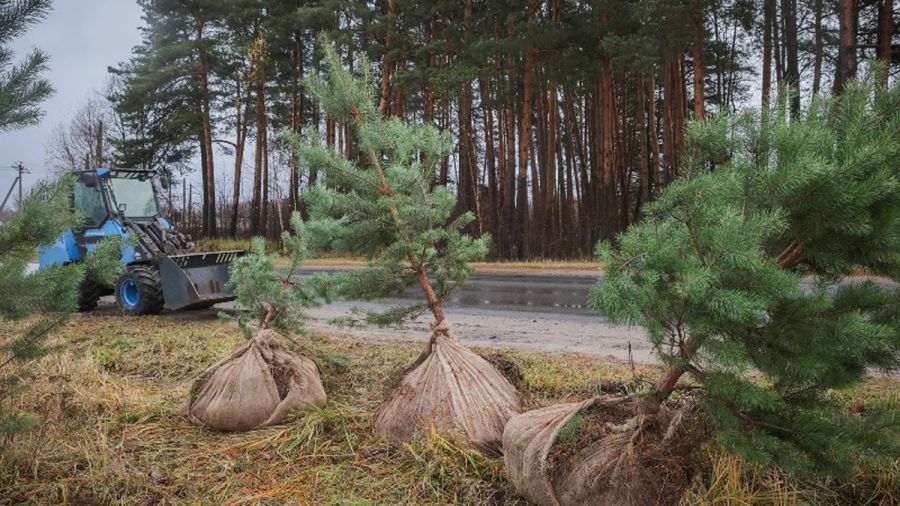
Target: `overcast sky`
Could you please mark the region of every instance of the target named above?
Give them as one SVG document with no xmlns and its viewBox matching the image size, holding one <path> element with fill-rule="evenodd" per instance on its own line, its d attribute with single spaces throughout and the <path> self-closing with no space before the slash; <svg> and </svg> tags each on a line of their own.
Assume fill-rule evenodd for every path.
<svg viewBox="0 0 900 506">
<path fill-rule="evenodd" d="M 26 187 L 46 173 L 45 160 L 45 144 L 50 133 L 57 124 L 68 121 L 80 105 L 95 91 L 101 90 L 106 80 L 107 68 L 127 59 L 133 47 L 140 42 L 141 11 L 134 0 L 54 0 L 52 11 L 47 18 L 13 43 L 17 61 L 32 48 L 40 48 L 50 56 L 50 70 L 46 75 L 56 91 L 53 97 L 43 104 L 45 115 L 39 125 L 18 131 L 0 134 L 0 199 L 2 199 L 15 177 L 15 172 L 8 167 L 17 161 L 23 161 L 32 174 L 25 179 Z"/>
</svg>

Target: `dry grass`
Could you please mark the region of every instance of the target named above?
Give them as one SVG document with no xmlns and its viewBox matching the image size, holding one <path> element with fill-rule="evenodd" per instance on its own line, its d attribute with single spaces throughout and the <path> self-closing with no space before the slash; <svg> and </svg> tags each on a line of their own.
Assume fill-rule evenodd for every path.
<svg viewBox="0 0 900 506">
<path fill-rule="evenodd" d="M 780 506 L 803 505 L 827 505 L 890 506 L 900 504 L 900 462 L 895 460 L 860 462 L 854 476 L 843 481 L 825 480 L 816 481 L 793 479 L 774 469 L 766 469 L 746 462 L 738 456 L 731 455 L 718 449 L 709 449 L 710 472 L 704 479 L 697 480 L 692 488 L 684 496 L 683 503 L 687 505 L 733 505 L 750 506 L 775 505 Z"/>
<path fill-rule="evenodd" d="M 204 237 L 196 240 L 194 250 L 199 251 L 243 250 L 249 250 L 251 247 L 251 240 L 248 238 L 242 238 L 234 239 L 227 237 Z M 271 253 L 279 251 L 281 247 L 280 241 L 274 240 L 266 240 L 266 250 Z"/>
<path fill-rule="evenodd" d="M 484 262 L 474 263 L 476 270 L 481 271 L 540 271 L 571 272 L 586 271 L 598 273 L 601 271 L 602 267 L 599 262 L 592 260 L 560 260 L 538 259 L 527 261 L 508 261 Z"/>
<path fill-rule="evenodd" d="M 297 413 L 282 425 L 246 433 L 225 434 L 194 427 L 184 417 L 189 389 L 193 376 L 243 342 L 240 333 L 233 325 L 210 318 L 199 322 L 176 316 L 133 318 L 95 314 L 78 316 L 58 338 L 63 350 L 33 365 L 34 377 L 27 394 L 18 401 L 18 408 L 40 414 L 46 420 L 39 428 L 12 441 L 11 451 L 0 457 L 0 504 L 342 504 L 522 504 L 503 477 L 502 458 L 473 451 L 435 434 L 414 444 L 391 448 L 371 433 L 373 414 L 384 398 L 384 382 L 416 356 L 420 349 L 405 342 L 332 339 L 319 334 L 301 342 L 301 350 L 317 362 L 329 400 L 325 408 Z M 794 504 L 801 500 L 838 504 L 847 497 L 892 498 L 884 490 L 896 490 L 900 473 L 896 462 L 869 468 L 852 483 L 793 484 L 772 471 L 759 470 L 712 449 L 708 476 L 701 477 L 687 499 L 693 504 Z M 520 375 L 519 386 L 538 404 L 629 387 L 634 381 L 627 365 L 601 358 L 554 354 L 510 352 L 501 355 Z M 858 395 L 897 402 L 896 384 L 872 382 Z M 651 375 L 653 368 L 638 368 L 637 376 Z"/>
</svg>

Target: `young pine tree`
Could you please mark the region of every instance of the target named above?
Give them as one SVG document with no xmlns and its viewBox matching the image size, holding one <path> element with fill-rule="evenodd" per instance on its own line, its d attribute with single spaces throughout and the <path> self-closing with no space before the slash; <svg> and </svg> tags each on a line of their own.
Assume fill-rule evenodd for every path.
<svg viewBox="0 0 900 506">
<path fill-rule="evenodd" d="M 686 446 L 670 437 L 680 418 L 662 406 L 686 376 L 691 378 L 713 421 L 719 441 L 731 450 L 753 460 L 797 472 L 846 472 L 863 456 L 880 455 L 898 456 L 897 406 L 868 406 L 860 412 L 839 392 L 857 385 L 870 371 L 897 371 L 900 359 L 900 222 L 900 88 L 885 89 L 863 80 L 849 85 L 842 96 L 814 99 L 808 110 L 791 119 L 782 100 L 777 111 L 714 118 L 688 126 L 687 158 L 679 176 L 645 212 L 644 219 L 626 230 L 615 247 L 601 242 L 597 253 L 607 270 L 592 293 L 592 307 L 616 321 L 642 325 L 665 369 L 648 393 L 631 404 L 630 420 L 576 452 L 551 481 L 532 449 L 551 444 L 567 421 L 595 405 L 614 413 L 616 401 L 600 399 L 527 412 L 510 420 L 503 440 L 509 472 L 518 489 L 538 504 L 644 504 L 677 480 L 676 460 L 668 461 L 672 471 L 665 477 L 655 473 L 647 454 L 654 440 L 665 446 Z M 888 283 L 847 279 L 859 268 L 894 281 Z M 556 432 L 533 432 L 557 422 Z"/>
<path fill-rule="evenodd" d="M 690 156 L 682 178 L 648 209 L 645 220 L 624 234 L 617 249 L 604 245 L 597 249 L 608 270 L 593 294 L 594 307 L 618 320 L 635 322 L 645 327 L 667 369 L 650 393 L 655 403 L 667 399 L 685 373 L 701 385 L 707 407 L 726 446 L 750 458 L 797 471 L 847 471 L 860 455 L 882 452 L 897 455 L 897 412 L 873 406 L 862 413 L 848 413 L 848 405 L 835 392 L 858 384 L 870 371 L 895 370 L 900 364 L 900 294 L 894 284 L 848 279 L 858 268 L 897 282 L 900 276 L 900 88 L 886 89 L 865 80 L 851 83 L 841 96 L 814 100 L 804 115 L 792 120 L 782 107 L 759 116 L 724 117 L 690 126 Z"/>
<path fill-rule="evenodd" d="M 324 43 L 325 76 L 309 76 L 304 85 L 330 117 L 352 125 L 358 158 L 351 160 L 331 147 L 323 146 L 315 130 L 306 130 L 301 137 L 285 134 L 298 155 L 299 167 L 315 167 L 324 171 L 324 181 L 308 189 L 304 196 L 311 217 L 307 227 L 310 243 L 314 248 L 367 256 L 370 268 L 359 272 L 337 274 L 332 279 L 335 296 L 348 299 L 373 299 L 395 294 L 411 285 L 419 285 L 425 302 L 367 315 L 369 323 L 384 324 L 397 323 L 429 310 L 434 318 L 432 338 L 419 358 L 407 370 L 400 384 L 376 416 L 376 431 L 390 441 L 403 441 L 433 428 L 463 436 L 475 444 L 497 445 L 506 419 L 519 408 L 519 398 L 513 387 L 489 364 L 463 346 L 452 333 L 442 306 L 448 295 L 469 277 L 472 261 L 483 258 L 489 248 L 488 238 L 473 239 L 461 231 L 474 218 L 469 212 L 451 220 L 456 201 L 450 190 L 433 182 L 436 168 L 450 152 L 449 138 L 428 125 L 408 124 L 396 118 L 386 119 L 379 112 L 367 61 L 357 62 L 355 74 L 345 70 L 333 45 Z"/>
<path fill-rule="evenodd" d="M 327 399 L 317 367 L 313 361 L 288 349 L 281 340 L 289 333 L 303 331 L 303 310 L 317 304 L 318 292 L 310 287 L 315 285 L 302 282 L 295 276 L 307 253 L 304 237 L 304 225 L 298 212 L 291 216 L 292 232 L 284 232 L 281 239 L 290 262 L 285 272 L 276 268 L 273 255 L 266 254 L 264 238 L 253 238 L 253 252 L 232 262 L 230 286 L 235 290 L 237 321 L 246 335 L 250 335 L 249 321 L 253 320 L 257 333 L 229 356 L 206 369 L 194 382 L 190 394 L 188 417 L 195 424 L 223 431 L 245 431 L 280 422 L 291 410 L 311 406 L 323 406 Z"/>
<path fill-rule="evenodd" d="M 5 327 L 12 322 L 25 321 L 24 325 L 0 338 L 0 446 L 16 434 L 29 429 L 40 422 L 36 416 L 8 409 L 9 401 L 26 387 L 30 371 L 29 364 L 53 350 L 46 343 L 53 334 L 78 308 L 78 288 L 85 282 L 111 284 L 121 268 L 120 240 L 105 240 L 80 263 L 65 266 L 57 265 L 33 272 L 26 273 L 28 262 L 33 258 L 39 244 L 51 244 L 65 229 L 77 226 L 79 219 L 69 208 L 72 181 L 68 177 L 53 181 L 39 184 L 33 189 L 31 196 L 22 203 L 21 210 L 9 221 L 0 225 L 0 293 L 8 294 L 0 298 L 0 319 Z"/>
<path fill-rule="evenodd" d="M 290 220 L 292 231 L 283 233 L 281 237 L 284 250 L 289 261 L 287 268 L 282 271 L 275 267 L 275 255 L 266 254 L 264 238 L 260 237 L 253 238 L 251 253 L 234 261 L 231 266 L 231 277 L 230 284 L 236 295 L 235 308 L 239 325 L 248 333 L 247 323 L 251 321 L 260 329 L 272 328 L 287 332 L 303 331 L 304 310 L 316 306 L 322 295 L 315 278 L 303 283 L 295 277 L 308 254 L 305 236 L 305 226 L 299 214 L 294 212 Z"/>
</svg>

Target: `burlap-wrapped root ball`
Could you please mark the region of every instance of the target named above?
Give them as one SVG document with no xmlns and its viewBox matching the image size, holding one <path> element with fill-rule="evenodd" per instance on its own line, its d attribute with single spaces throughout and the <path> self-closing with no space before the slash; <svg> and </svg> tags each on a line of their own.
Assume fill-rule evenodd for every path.
<svg viewBox="0 0 900 506">
<path fill-rule="evenodd" d="M 433 333 L 429 343 L 416 362 L 412 364 L 376 415 L 375 432 L 391 443 L 407 442 L 417 435 L 429 434 L 433 428 L 438 433 L 460 437 L 478 447 L 489 449 L 498 449 L 506 420 L 520 410 L 521 398 L 515 388 L 489 363 L 459 343 L 446 320 L 432 328 Z"/>
<path fill-rule="evenodd" d="M 579 505 L 616 506 L 669 504 L 676 501 L 687 477 L 678 460 L 667 461 L 664 445 L 676 424 L 664 409 L 651 414 L 637 414 L 636 406 L 618 399 L 592 398 L 585 401 L 559 404 L 519 414 L 508 420 L 503 436 L 503 448 L 506 473 L 518 492 L 530 502 L 539 506 L 562 506 Z"/>
<path fill-rule="evenodd" d="M 309 405 L 324 406 L 326 397 L 316 365 L 309 359 L 299 356 L 282 346 L 276 333 L 270 330 L 261 330 L 256 336 L 229 356 L 204 371 L 194 382 L 188 413 L 190 422 L 222 431 L 245 431 L 279 422 L 289 411 Z"/>
</svg>

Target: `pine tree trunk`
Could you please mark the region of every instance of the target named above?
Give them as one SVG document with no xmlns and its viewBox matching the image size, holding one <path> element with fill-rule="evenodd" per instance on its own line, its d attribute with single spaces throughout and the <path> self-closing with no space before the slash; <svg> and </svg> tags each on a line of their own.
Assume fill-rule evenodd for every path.
<svg viewBox="0 0 900 506">
<path fill-rule="evenodd" d="M 333 148 L 336 146 L 336 133 L 335 122 L 333 118 L 327 116 L 325 127 L 325 133 L 326 145 Z"/>
<path fill-rule="evenodd" d="M 650 76 L 648 89 L 650 90 L 649 103 L 648 122 L 650 126 L 650 139 L 653 158 L 652 171 L 653 195 L 658 195 L 661 189 L 661 182 L 660 147 L 659 143 L 660 137 L 659 133 L 656 102 L 656 86 L 655 71 Z"/>
<path fill-rule="evenodd" d="M 814 9 L 814 53 L 812 95 L 818 94 L 821 86 L 821 80 L 824 47 L 823 38 L 823 29 L 822 25 L 823 15 L 823 0 L 815 0 Z"/>
<path fill-rule="evenodd" d="M 883 62 L 884 68 L 884 73 L 882 77 L 882 83 L 885 87 L 888 86 L 891 63 L 892 63 L 892 53 L 893 19 L 893 0 L 882 0 L 881 17 L 881 24 L 879 32 L 878 55 Z"/>
<path fill-rule="evenodd" d="M 260 208 L 260 233 L 266 238 L 270 237 L 270 228 L 268 212 L 269 206 L 269 190 L 270 184 L 269 177 L 267 135 L 266 131 L 262 141 L 262 177 L 261 192 L 262 200 Z"/>
<path fill-rule="evenodd" d="M 586 132 L 586 125 L 582 119 L 584 115 L 581 98 L 572 91 L 567 89 L 565 98 L 568 109 L 567 115 L 569 119 L 567 123 L 571 123 L 571 137 L 573 165 L 574 193 L 578 207 L 576 213 L 577 225 L 575 231 L 577 238 L 576 246 L 579 250 L 583 250 L 585 236 L 589 235 L 591 229 L 590 216 L 591 201 L 587 183 L 589 162 L 587 158 L 584 139 Z"/>
<path fill-rule="evenodd" d="M 602 179 L 600 183 L 601 193 L 600 197 L 602 226 L 601 231 L 601 239 L 611 239 L 618 231 L 618 207 L 616 203 L 617 186 L 618 182 L 616 176 L 617 160 L 615 148 L 615 140 L 617 136 L 616 108 L 613 81 L 612 57 L 608 54 L 602 54 L 601 59 L 601 73 L 598 93 L 600 98 L 600 122 L 599 126 L 600 142 L 600 158 Z"/>
<path fill-rule="evenodd" d="M 241 88 L 240 79 L 236 79 L 235 126 L 236 135 L 235 148 L 235 158 L 233 182 L 233 189 L 229 233 L 232 238 L 236 238 L 240 201 L 240 192 L 245 142 L 248 129 L 248 124 L 247 119 L 249 115 L 250 109 L 251 86 L 249 82 L 246 84 L 247 92 L 247 97 L 245 101 L 241 99 Z"/>
<path fill-rule="evenodd" d="M 472 123 L 473 93 L 471 83 L 467 80 L 462 85 L 457 109 L 459 138 L 458 143 L 459 148 L 458 179 L 458 195 L 456 216 L 466 212 L 473 212 L 476 218 L 473 232 L 480 235 L 482 228 L 482 218 L 479 207 L 478 188 L 478 168 L 475 155 L 475 142 Z M 467 42 L 470 38 L 472 10 L 472 0 L 467 0 L 464 12 L 464 23 L 465 33 L 464 38 Z"/>
<path fill-rule="evenodd" d="M 619 82 L 618 91 L 615 103 L 622 104 L 618 109 L 616 128 L 617 133 L 614 139 L 618 140 L 616 160 L 617 160 L 616 174 L 618 178 L 618 184 L 619 210 L 616 234 L 626 229 L 630 223 L 629 200 L 631 189 L 634 156 L 633 145 L 635 134 L 635 126 L 633 121 L 628 121 L 627 117 L 634 118 L 635 114 L 630 114 L 629 106 L 635 102 L 629 99 L 630 87 L 625 85 L 630 77 L 626 74 Z"/>
<path fill-rule="evenodd" d="M 662 75 L 663 81 L 663 90 L 664 94 L 663 101 L 663 155 L 665 163 L 663 167 L 664 183 L 668 184 L 672 181 L 675 146 L 674 148 L 673 116 L 673 110 L 675 101 L 674 96 L 672 73 L 672 59 L 671 55 L 666 55 L 664 59 Z"/>
<path fill-rule="evenodd" d="M 602 145 L 601 150 L 602 175 L 604 185 L 612 184 L 614 180 L 613 172 L 615 165 L 614 147 L 615 133 L 615 99 L 613 90 L 612 59 L 610 55 L 604 54 L 601 58 L 600 96 L 601 118 L 601 139 Z"/>
<path fill-rule="evenodd" d="M 450 122 L 449 101 L 445 101 L 441 109 L 441 126 L 440 130 L 444 131 L 450 128 Z M 449 156 L 442 161 L 439 174 L 439 184 L 443 185 L 447 185 L 449 181 Z"/>
<path fill-rule="evenodd" d="M 559 124 L 557 94 L 557 80 L 551 80 L 548 86 L 547 115 L 548 113 L 547 129 L 546 154 L 543 201 L 544 207 L 543 217 L 544 221 L 544 241 L 548 247 L 544 250 L 550 254 L 549 248 L 556 245 L 556 235 L 559 230 L 558 215 L 558 203 L 556 190 L 557 182 L 556 177 L 557 169 L 556 162 L 557 154 L 556 149 L 558 141 Z"/>
<path fill-rule="evenodd" d="M 385 54 L 382 69 L 382 77 L 381 81 L 379 107 L 382 114 L 386 116 L 389 112 L 390 86 L 390 80 L 393 64 L 391 56 L 392 44 L 392 34 L 394 27 L 394 22 L 396 15 L 396 0 L 388 0 L 387 11 L 387 28 L 385 34 L 385 44 L 384 42 Z"/>
<path fill-rule="evenodd" d="M 515 109 L 512 100 L 506 106 L 505 110 L 506 118 L 506 155 L 507 176 L 506 183 L 508 187 L 506 193 L 506 217 L 508 237 L 506 241 L 510 258 L 516 258 L 520 253 L 518 242 L 519 240 L 520 227 L 517 210 L 518 183 L 516 159 L 517 118 Z M 507 93 L 512 93 L 511 78 L 506 78 Z"/>
<path fill-rule="evenodd" d="M 515 197 L 509 193 L 511 189 L 509 179 L 510 170 L 507 161 L 507 148 L 506 144 L 508 128 L 506 106 L 498 105 L 496 113 L 498 130 L 497 143 L 497 155 L 499 194 L 499 210 L 500 222 L 499 226 L 500 234 L 497 238 L 497 249 L 500 254 L 508 258 L 510 256 L 509 245 L 511 222 L 512 218 L 509 212 L 510 201 Z M 494 82 L 500 91 L 501 83 L 499 79 Z"/>
<path fill-rule="evenodd" d="M 533 93 L 533 84 L 534 48 L 532 43 L 528 42 L 526 47 L 523 75 L 523 92 L 521 116 L 521 126 L 519 134 L 519 153 L 517 213 L 518 217 L 518 224 L 517 237 L 519 241 L 518 254 L 520 258 L 528 258 L 530 254 L 530 217 L 527 187 L 527 181 L 532 138 Z M 534 23 L 539 1 L 531 0 L 528 5 L 527 19 L 529 23 Z"/>
<path fill-rule="evenodd" d="M 544 226 L 546 221 L 544 200 L 546 181 L 547 123 L 546 98 L 545 87 L 541 85 L 545 80 L 540 69 L 535 69 L 536 87 L 535 91 L 536 103 L 536 112 L 535 116 L 537 124 L 533 129 L 536 138 L 532 144 L 531 168 L 532 190 L 531 200 L 532 208 L 532 216 L 531 229 L 534 248 L 531 254 L 536 257 L 544 257 L 546 252 L 547 239 L 544 235 Z"/>
<path fill-rule="evenodd" d="M 723 58 L 718 57 L 715 59 L 716 71 L 716 100 L 719 110 L 724 110 L 724 69 Z M 722 43 L 720 35 L 719 22 L 719 16 L 716 8 L 712 9 L 714 43 L 715 47 L 719 47 Z M 764 91 L 766 88 L 764 85 L 763 87 Z M 764 0 L 765 2 L 770 0 Z"/>
<path fill-rule="evenodd" d="M 775 0 L 772 0 L 772 9 L 773 15 L 771 20 L 772 22 L 773 48 L 774 53 L 775 69 L 776 85 L 780 86 L 783 78 L 783 74 L 781 42 L 781 31 L 779 28 L 778 16 L 776 10 L 776 5 Z"/>
<path fill-rule="evenodd" d="M 401 85 L 397 85 L 391 86 L 391 95 L 390 104 L 391 114 L 395 117 L 403 119 L 405 118 L 403 89 Z M 405 68 L 406 64 L 406 60 L 402 58 L 394 62 L 394 71 Z"/>
<path fill-rule="evenodd" d="M 473 212 L 477 218 L 474 224 L 476 228 L 480 228 L 481 217 L 479 212 L 477 188 L 478 170 L 474 154 L 475 147 L 472 132 L 472 101 L 473 101 L 471 84 L 467 82 L 463 84 L 457 110 L 458 116 L 459 147 L 458 174 L 458 195 L 456 216 L 467 212 Z"/>
<path fill-rule="evenodd" d="M 302 92 L 300 84 L 303 78 L 304 71 L 303 66 L 303 50 L 300 39 L 300 34 L 295 32 L 293 36 L 293 57 L 294 61 L 292 77 L 291 122 L 291 131 L 298 133 L 302 130 L 303 98 Z M 289 207 L 292 212 L 298 210 L 300 206 L 299 189 L 300 177 L 298 163 L 296 154 L 292 150 L 290 164 L 289 193 Z"/>
<path fill-rule="evenodd" d="M 578 244 L 578 239 L 577 235 L 580 228 L 577 223 L 578 215 L 575 205 L 576 200 L 574 182 L 576 154 L 574 146 L 574 140 L 576 128 L 574 115 L 570 111 L 574 110 L 571 103 L 572 99 L 567 88 L 563 87 L 563 102 L 564 115 L 563 122 L 565 126 L 565 153 L 564 160 L 566 173 L 565 178 L 565 193 L 561 203 L 563 229 L 562 244 L 569 253 L 574 252 Z"/>
<path fill-rule="evenodd" d="M 504 126 L 501 139 L 502 143 L 499 149 L 501 161 L 501 176 L 503 187 L 502 195 L 503 203 L 503 225 L 505 232 L 503 237 L 504 245 L 504 251 L 508 258 L 513 258 L 516 252 L 515 248 L 516 236 L 516 182 L 515 133 L 516 128 L 515 115 L 512 104 L 506 104 L 501 112 Z M 509 80 L 507 77 L 506 82 L 507 91 L 509 91 Z"/>
<path fill-rule="evenodd" d="M 209 236 L 216 235 L 215 181 L 214 172 L 214 158 L 212 146 L 208 74 L 208 57 L 204 47 L 203 30 L 204 26 L 202 22 L 196 22 L 196 32 L 198 47 L 199 80 L 202 122 L 202 149 L 205 156 L 203 170 L 204 174 L 203 207 L 203 234 Z"/>
<path fill-rule="evenodd" d="M 784 45 L 786 56 L 785 78 L 787 85 L 791 88 L 790 107 L 791 116 L 796 117 L 800 111 L 800 106 L 799 83 L 800 85 L 798 42 L 797 36 L 796 0 L 781 0 L 784 29 Z"/>
<path fill-rule="evenodd" d="M 435 66 L 435 55 L 433 51 L 429 50 L 426 57 L 423 82 L 423 120 L 426 125 L 433 125 L 434 121 L 435 98 L 433 90 L 430 82 L 430 78 L 432 70 Z M 434 17 L 432 17 L 429 24 L 428 37 L 429 44 L 434 38 L 435 22 Z"/>
<path fill-rule="evenodd" d="M 265 222 L 263 216 L 263 198 L 264 184 L 263 179 L 265 152 L 265 146 L 267 131 L 267 118 L 265 90 L 265 68 L 264 43 L 261 38 L 257 40 L 258 47 L 254 55 L 255 61 L 255 74 L 254 72 L 256 103 L 255 111 L 256 121 L 255 154 L 253 189 L 252 199 L 250 212 L 251 216 L 251 235 L 257 235 L 265 231 Z"/>
<path fill-rule="evenodd" d="M 641 186 L 641 206 L 650 201 L 650 165 L 648 162 L 647 135 L 647 119 L 646 108 L 647 102 L 645 90 L 644 76 L 639 73 L 636 79 L 637 85 L 637 96 L 636 119 L 638 140 L 639 162 L 638 166 Z"/>
<path fill-rule="evenodd" d="M 856 18 L 857 0 L 840 0 L 839 6 L 840 34 L 839 57 L 833 89 L 833 93 L 838 94 L 842 92 L 849 80 L 855 78 L 857 66 L 856 49 Z"/>
<path fill-rule="evenodd" d="M 694 70 L 694 118 L 700 120 L 704 119 L 705 107 L 704 72 L 704 62 L 703 57 L 705 32 L 704 31 L 704 20 L 702 10 L 698 10 L 694 18 L 694 40 L 692 57 Z"/>
<path fill-rule="evenodd" d="M 762 81 L 762 108 L 767 109 L 770 103 L 771 89 L 771 75 L 772 71 L 771 67 L 773 44 L 773 36 L 772 32 L 773 20 L 775 13 L 775 7 L 774 0 L 764 0 L 763 42 Z"/>
<path fill-rule="evenodd" d="M 485 141 L 485 151 L 484 156 L 488 181 L 486 198 L 489 205 L 487 209 L 481 208 L 489 222 L 487 228 L 490 232 L 491 236 L 496 238 L 500 237 L 499 190 L 499 185 L 497 173 L 497 165 L 494 138 L 495 131 L 493 109 L 484 105 L 482 117 Z M 479 82 L 479 93 L 482 105 L 491 98 L 490 79 L 481 78 Z"/>
<path fill-rule="evenodd" d="M 685 150 L 685 128 L 688 111 L 687 94 L 687 87 L 685 65 L 685 58 L 684 54 L 679 54 L 676 65 L 674 66 L 675 76 L 675 85 L 677 101 L 676 106 L 676 113 L 674 116 L 676 122 L 673 129 L 675 134 L 675 146 L 676 150 L 675 154 L 674 163 L 676 168 L 680 167 Z"/>
</svg>

